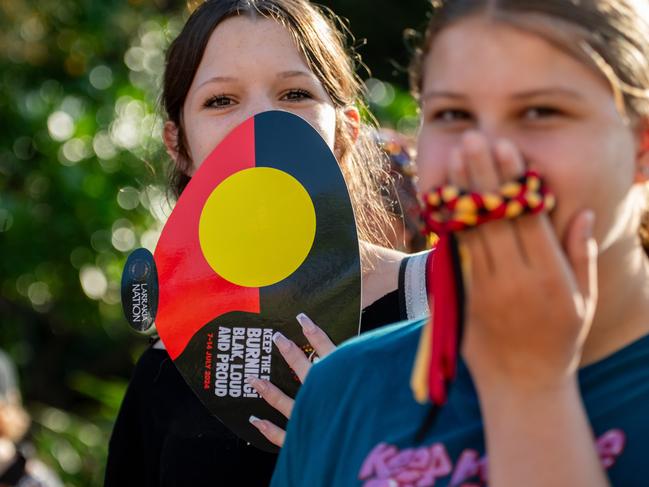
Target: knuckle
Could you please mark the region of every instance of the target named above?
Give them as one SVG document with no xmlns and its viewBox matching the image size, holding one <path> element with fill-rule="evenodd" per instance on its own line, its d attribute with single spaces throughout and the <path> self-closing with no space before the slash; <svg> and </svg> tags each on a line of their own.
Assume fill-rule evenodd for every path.
<svg viewBox="0 0 649 487">
<path fill-rule="evenodd" d="M 273 425 L 269 432 L 269 437 L 274 444 L 278 444 L 278 443 L 281 439 L 281 430 L 274 425 Z"/>
<path fill-rule="evenodd" d="M 322 341 L 323 340 L 327 340 L 328 338 L 327 334 L 319 327 L 316 326 L 314 330 L 313 335 L 314 340 Z"/>
<path fill-rule="evenodd" d="M 289 347 L 288 350 L 288 354 L 295 360 L 296 360 L 304 356 L 304 353 L 301 348 L 296 345 L 295 343 L 291 342 Z"/>
<path fill-rule="evenodd" d="M 270 388 L 262 395 L 267 402 L 272 405 L 278 401 L 278 399 L 276 391 Z"/>
<path fill-rule="evenodd" d="M 288 396 L 284 396 L 283 401 L 283 410 L 288 413 L 290 413 L 292 409 L 294 402 L 294 400 Z"/>
</svg>

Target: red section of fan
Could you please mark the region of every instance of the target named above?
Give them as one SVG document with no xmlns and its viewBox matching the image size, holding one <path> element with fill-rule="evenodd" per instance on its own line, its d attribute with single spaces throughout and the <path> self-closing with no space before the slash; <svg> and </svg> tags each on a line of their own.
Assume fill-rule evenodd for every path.
<svg viewBox="0 0 649 487">
<path fill-rule="evenodd" d="M 174 210 L 164 228 L 154 254 L 160 286 L 158 311 L 156 321 L 156 328 L 170 356 L 174 360 L 181 354 L 193 336 L 206 324 L 222 314 L 233 311 L 260 313 L 259 288 L 247 288 L 236 285 L 217 275 L 205 259 L 199 243 L 199 224 L 202 210 L 208 198 L 217 186 L 228 177 L 242 170 L 255 167 L 254 119 L 250 119 L 239 127 L 207 157 L 178 201 Z M 183 299 L 173 299 L 181 295 Z"/>
</svg>

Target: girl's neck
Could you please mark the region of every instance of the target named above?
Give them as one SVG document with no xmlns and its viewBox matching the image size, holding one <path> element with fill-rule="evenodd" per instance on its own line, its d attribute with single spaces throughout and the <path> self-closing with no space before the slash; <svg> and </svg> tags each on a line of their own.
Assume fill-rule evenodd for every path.
<svg viewBox="0 0 649 487">
<path fill-rule="evenodd" d="M 581 365 L 587 365 L 602 359 L 649 333 L 649 260 L 635 237 L 626 239 L 608 249 L 599 256 L 598 267 L 599 296 L 596 313 L 591 330 L 584 346 Z"/>
</svg>

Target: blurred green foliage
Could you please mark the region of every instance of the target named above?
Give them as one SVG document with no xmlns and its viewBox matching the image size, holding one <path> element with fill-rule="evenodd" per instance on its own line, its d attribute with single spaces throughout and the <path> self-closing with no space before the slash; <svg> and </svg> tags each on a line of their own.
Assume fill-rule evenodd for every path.
<svg viewBox="0 0 649 487">
<path fill-rule="evenodd" d="M 179 30 L 187 13 L 184 2 L 163 0 L 0 0 L 0 256 L 0 346 L 11 355 L 19 367 L 23 396 L 33 419 L 33 439 L 42 459 L 54 468 L 68 486 L 101 486 L 109 434 L 133 366 L 147 341 L 132 335 L 122 317 L 119 293 L 122 266 L 129 251 L 141 246 L 153 249 L 170 206 L 166 196 L 164 172 L 167 163 L 159 136 L 162 124 L 157 103 L 166 46 Z M 357 17 L 371 42 L 360 51 L 377 66 L 371 70 L 392 82 L 371 78 L 367 86 L 372 109 L 383 123 L 410 133 L 417 124 L 416 106 L 407 93 L 401 68 L 408 55 L 401 34 L 404 28 L 422 24 L 425 1 L 385 4 L 381 22 L 373 20 L 374 2 L 325 2 L 350 19 L 353 31 Z"/>
</svg>

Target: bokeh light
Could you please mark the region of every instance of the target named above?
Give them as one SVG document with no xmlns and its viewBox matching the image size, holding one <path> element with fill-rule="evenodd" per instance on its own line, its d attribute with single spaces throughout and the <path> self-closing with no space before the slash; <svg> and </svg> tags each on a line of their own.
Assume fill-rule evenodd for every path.
<svg viewBox="0 0 649 487">
<path fill-rule="evenodd" d="M 109 88 L 113 83 L 113 77 L 112 70 L 107 66 L 103 65 L 99 65 L 92 69 L 89 74 L 89 81 L 93 87 L 99 90 L 105 90 Z"/>
<path fill-rule="evenodd" d="M 108 287 L 108 282 L 104 273 L 100 268 L 93 266 L 84 266 L 81 270 L 79 276 L 82 288 L 85 294 L 91 299 L 98 300 L 102 298 L 106 292 Z"/>
<path fill-rule="evenodd" d="M 74 121 L 70 115 L 63 111 L 57 111 L 48 116 L 47 124 L 50 135 L 55 141 L 64 141 L 70 138 L 74 133 Z"/>
</svg>

